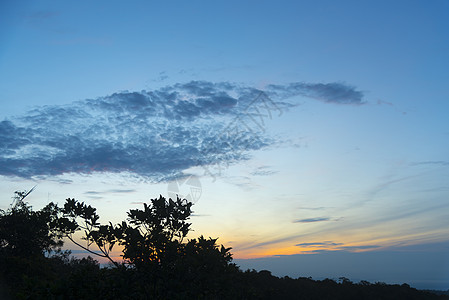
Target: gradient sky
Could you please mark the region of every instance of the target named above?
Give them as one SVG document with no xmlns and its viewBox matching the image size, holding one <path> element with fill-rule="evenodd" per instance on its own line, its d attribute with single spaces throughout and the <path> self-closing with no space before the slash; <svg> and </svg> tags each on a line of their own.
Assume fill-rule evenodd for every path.
<svg viewBox="0 0 449 300">
<path fill-rule="evenodd" d="M 179 194 L 191 196 L 195 203 L 191 238 L 201 234 L 219 238 L 219 242 L 231 247 L 241 267 L 272 270 L 275 275 L 326 277 L 404 283 L 421 288 L 449 289 L 449 1 L 427 1 L 226 1 L 215 3 L 203 1 L 172 1 L 161 3 L 110 1 L 1 1 L 0 6 L 0 188 L 2 195 L 0 208 L 7 209 L 14 191 L 38 186 L 28 199 L 36 209 L 51 201 L 62 203 L 71 196 L 97 207 L 102 220 L 117 222 L 125 218 L 127 210 L 161 194 L 166 195 L 180 185 Z M 202 186 L 194 197 L 190 188 Z"/>
</svg>

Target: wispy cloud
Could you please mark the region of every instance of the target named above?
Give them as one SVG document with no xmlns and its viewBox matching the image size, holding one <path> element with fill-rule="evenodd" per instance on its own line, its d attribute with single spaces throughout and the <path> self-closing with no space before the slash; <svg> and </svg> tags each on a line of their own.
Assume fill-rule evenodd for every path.
<svg viewBox="0 0 449 300">
<path fill-rule="evenodd" d="M 250 242 L 246 242 L 242 247 L 238 247 L 240 251 L 250 249 L 267 246 L 268 245 L 276 244 L 293 240 L 293 239 L 297 239 L 302 237 L 302 235 L 294 235 L 290 236 L 286 236 L 274 238 L 273 239 L 261 242 L 256 242 L 252 243 Z"/>
<path fill-rule="evenodd" d="M 132 193 L 137 191 L 134 189 L 112 189 L 110 190 L 106 191 L 109 193 Z"/>
<path fill-rule="evenodd" d="M 251 175 L 256 176 L 268 176 L 273 175 L 279 172 L 277 171 L 271 170 L 269 166 L 263 166 L 256 168 L 252 173 L 251 171 Z"/>
<path fill-rule="evenodd" d="M 330 241 L 326 241 L 322 242 L 311 242 L 301 243 L 294 245 L 296 246 L 304 248 L 324 248 L 326 249 L 323 251 L 329 250 L 338 250 L 342 251 L 355 252 L 365 250 L 371 250 L 375 249 L 380 248 L 382 247 L 378 245 L 358 245 L 344 246 L 344 243 L 338 243 Z M 312 250 L 312 252 L 320 251 L 324 250 L 318 250 L 314 249 L 316 250 Z"/>
<path fill-rule="evenodd" d="M 95 172 L 129 172 L 155 182 L 170 180 L 183 175 L 182 171 L 195 166 L 207 166 L 223 162 L 229 164 L 248 159 L 251 151 L 262 149 L 276 142 L 274 138 L 268 136 L 262 128 L 253 127 L 248 131 L 247 124 L 230 124 L 239 127 L 238 134 L 218 134 L 230 129 L 229 122 L 246 115 L 249 121 L 258 122 L 266 113 L 266 105 L 257 110 L 248 111 L 248 108 L 262 91 L 252 87 L 227 82 L 215 83 L 204 81 L 193 81 L 188 83 L 171 85 L 152 91 L 122 92 L 99 98 L 75 102 L 69 105 L 41 106 L 15 119 L 0 121 L 0 175 L 28 178 L 35 176 L 51 176 L 69 173 L 89 174 Z M 295 83 L 297 84 L 269 86 L 265 92 L 278 110 L 286 110 L 296 104 L 287 102 L 286 98 L 301 95 L 335 103 L 348 104 L 361 103 L 362 94 L 351 87 L 340 83 L 322 84 Z"/>
<path fill-rule="evenodd" d="M 411 163 L 411 166 L 426 165 L 432 165 L 445 166 L 449 166 L 449 161 L 421 161 L 423 162 L 419 162 Z"/>
<path fill-rule="evenodd" d="M 97 195 L 101 194 L 101 192 L 95 191 L 88 191 L 84 192 L 84 194 L 89 195 Z"/>
<path fill-rule="evenodd" d="M 248 191 L 260 188 L 260 185 L 259 185 L 253 181 L 250 177 L 246 176 L 225 176 L 224 178 L 227 183 L 234 185 L 240 187 L 240 188 Z"/>
<path fill-rule="evenodd" d="M 300 207 L 297 209 L 304 210 L 325 210 L 329 208 L 334 208 L 332 207 Z"/>
<path fill-rule="evenodd" d="M 296 246 L 305 247 L 325 247 L 336 246 L 340 246 L 344 244 L 342 243 L 337 243 L 329 241 L 325 241 L 323 242 L 316 242 L 304 243 L 296 244 Z"/>
<path fill-rule="evenodd" d="M 329 103 L 344 104 L 355 104 L 357 105 L 364 104 L 363 99 L 364 94 L 353 87 L 343 83 L 310 83 L 299 82 L 295 83 L 292 83 L 288 85 L 269 85 L 268 89 L 281 96 L 286 98 L 298 95 L 316 99 L 322 101 Z"/>
<path fill-rule="evenodd" d="M 293 223 L 308 223 L 319 222 L 332 220 L 328 217 L 318 217 L 316 218 L 312 218 L 298 219 L 293 221 Z"/>
<path fill-rule="evenodd" d="M 127 193 L 132 193 L 136 191 L 137 190 L 131 189 L 109 189 L 111 190 L 101 191 L 88 191 L 84 192 L 85 196 L 91 199 L 103 199 L 103 197 L 102 195 L 110 194 Z"/>
<path fill-rule="evenodd" d="M 348 246 L 340 247 L 339 249 L 347 251 L 351 251 L 366 250 L 379 248 L 382 246 L 376 245 L 361 245 L 357 246 Z"/>
<path fill-rule="evenodd" d="M 138 201 L 132 201 L 134 202 L 130 202 L 130 204 L 135 205 L 142 205 L 146 202 Z"/>
</svg>

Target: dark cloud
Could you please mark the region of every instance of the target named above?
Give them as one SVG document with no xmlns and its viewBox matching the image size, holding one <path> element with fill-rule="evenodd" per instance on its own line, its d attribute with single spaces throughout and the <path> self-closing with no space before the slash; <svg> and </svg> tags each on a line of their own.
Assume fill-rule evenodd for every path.
<svg viewBox="0 0 449 300">
<path fill-rule="evenodd" d="M 194 81 L 184 84 L 176 84 L 151 91 L 131 92 L 126 91 L 99 98 L 75 102 L 69 105 L 41 106 L 20 117 L 0 122 L 0 175 L 26 178 L 59 175 L 66 173 L 89 174 L 95 172 L 130 172 L 152 181 L 166 181 L 183 175 L 182 171 L 195 166 L 208 166 L 222 163 L 229 164 L 248 159 L 251 151 L 258 150 L 273 144 L 275 140 L 264 133 L 265 120 L 275 114 L 279 114 L 295 105 L 284 101 L 289 96 L 301 95 L 339 103 L 354 103 L 361 101 L 361 93 L 341 84 L 292 84 L 284 86 L 270 86 L 265 93 L 255 88 L 229 83 L 215 83 L 204 81 Z"/>
<path fill-rule="evenodd" d="M 331 219 L 328 217 L 319 217 L 317 218 L 309 218 L 294 220 L 293 223 L 308 223 L 317 222 L 328 221 Z"/>
</svg>

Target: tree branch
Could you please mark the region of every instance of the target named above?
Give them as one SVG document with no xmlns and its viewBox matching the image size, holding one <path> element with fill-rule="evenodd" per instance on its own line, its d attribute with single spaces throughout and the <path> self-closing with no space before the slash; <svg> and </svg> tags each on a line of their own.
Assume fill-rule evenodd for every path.
<svg viewBox="0 0 449 300">
<path fill-rule="evenodd" d="M 91 249 L 89 249 L 75 241 L 71 236 L 67 235 L 67 238 L 76 245 L 80 247 L 90 253 L 101 257 L 106 258 L 110 261 L 117 267 L 119 266 L 118 263 L 113 260 L 109 255 L 104 253 L 100 247 L 99 248 L 103 255 L 90 250 Z M 98 244 L 97 245 L 98 247 Z"/>
</svg>

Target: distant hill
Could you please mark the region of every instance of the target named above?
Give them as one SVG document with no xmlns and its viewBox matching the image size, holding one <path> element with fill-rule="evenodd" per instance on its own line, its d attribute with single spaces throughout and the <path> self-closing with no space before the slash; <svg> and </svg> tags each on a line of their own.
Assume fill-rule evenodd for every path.
<svg viewBox="0 0 449 300">
<path fill-rule="evenodd" d="M 353 283 L 348 279 L 343 277 L 336 281 L 330 279 L 318 280 L 314 280 L 302 277 L 295 279 L 286 276 L 281 278 L 271 275 L 271 271 L 265 270 L 258 272 L 254 270 L 250 271 L 249 270 L 240 274 L 244 283 L 245 289 L 250 292 L 249 299 L 393 299 L 449 299 L 447 292 L 441 291 L 428 291 L 418 290 L 411 287 L 407 284 L 398 285 L 398 284 L 393 285 L 380 282 L 372 283 L 365 281 L 358 283 Z"/>
<path fill-rule="evenodd" d="M 432 293 L 438 295 L 444 295 L 449 296 L 449 290 L 445 291 L 437 290 L 421 290 L 423 291 Z"/>
</svg>

